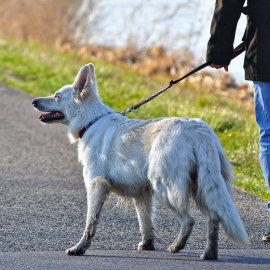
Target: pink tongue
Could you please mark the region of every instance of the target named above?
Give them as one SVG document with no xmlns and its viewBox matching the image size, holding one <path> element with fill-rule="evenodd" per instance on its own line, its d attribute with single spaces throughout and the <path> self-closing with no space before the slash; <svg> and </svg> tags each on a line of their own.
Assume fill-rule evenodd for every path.
<svg viewBox="0 0 270 270">
<path fill-rule="evenodd" d="M 40 115 L 38 119 L 45 118 L 49 118 L 55 114 L 55 112 L 50 112 L 52 113 L 44 114 Z"/>
</svg>

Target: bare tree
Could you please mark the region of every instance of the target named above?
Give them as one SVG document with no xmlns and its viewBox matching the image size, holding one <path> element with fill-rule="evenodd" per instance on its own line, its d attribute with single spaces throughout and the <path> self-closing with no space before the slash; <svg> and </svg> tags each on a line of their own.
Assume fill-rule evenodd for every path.
<svg viewBox="0 0 270 270">
<path fill-rule="evenodd" d="M 106 14 L 105 10 L 102 6 L 103 2 L 102 0 L 82 0 L 80 7 L 74 15 L 69 25 L 69 30 L 73 40 L 80 44 L 84 44 L 88 42 L 90 36 L 98 33 L 102 25 L 104 18 Z"/>
</svg>

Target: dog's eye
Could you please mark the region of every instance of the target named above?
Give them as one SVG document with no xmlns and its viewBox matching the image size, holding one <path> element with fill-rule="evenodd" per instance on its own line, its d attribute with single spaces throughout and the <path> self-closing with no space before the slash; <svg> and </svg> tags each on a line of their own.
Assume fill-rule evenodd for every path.
<svg viewBox="0 0 270 270">
<path fill-rule="evenodd" d="M 56 99 L 60 99 L 60 95 L 59 97 L 56 93 L 55 98 Z"/>
</svg>

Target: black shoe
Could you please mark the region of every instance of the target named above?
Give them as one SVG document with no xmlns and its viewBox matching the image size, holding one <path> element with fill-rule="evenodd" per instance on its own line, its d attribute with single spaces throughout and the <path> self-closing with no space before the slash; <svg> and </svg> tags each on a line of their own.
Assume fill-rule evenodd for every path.
<svg viewBox="0 0 270 270">
<path fill-rule="evenodd" d="M 270 228 L 268 227 L 267 226 L 263 234 L 263 241 L 266 242 L 270 242 Z"/>
</svg>

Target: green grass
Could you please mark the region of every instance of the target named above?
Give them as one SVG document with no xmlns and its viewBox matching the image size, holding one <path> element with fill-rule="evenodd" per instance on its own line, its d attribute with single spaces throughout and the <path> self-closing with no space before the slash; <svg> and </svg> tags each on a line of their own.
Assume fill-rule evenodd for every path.
<svg viewBox="0 0 270 270">
<path fill-rule="evenodd" d="M 73 54 L 60 54 L 53 49 L 35 44 L 27 44 L 6 39 L 0 36 L 0 81 L 8 85 L 25 91 L 35 96 L 45 96 L 53 93 L 63 85 L 72 83 L 79 69 L 89 61 L 95 64 L 100 96 L 104 103 L 117 111 L 123 111 L 163 88 L 168 84 L 169 79 L 164 77 L 157 78 L 144 76 L 134 70 L 100 61 L 95 60 L 83 61 Z M 197 89 L 193 89 L 188 85 L 182 84 L 174 86 L 157 98 L 127 116 L 129 117 L 145 119 L 157 117 L 176 116 L 189 118 L 196 117 L 204 120 L 212 127 L 218 136 L 229 160 L 234 166 L 234 171 L 236 179 L 235 186 L 265 200 L 270 200 L 267 188 L 258 161 L 258 129 L 255 122 L 253 108 L 249 108 L 235 100 L 211 94 L 204 94 Z"/>
</svg>

